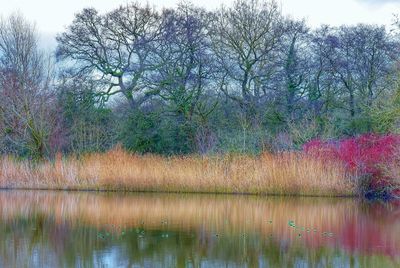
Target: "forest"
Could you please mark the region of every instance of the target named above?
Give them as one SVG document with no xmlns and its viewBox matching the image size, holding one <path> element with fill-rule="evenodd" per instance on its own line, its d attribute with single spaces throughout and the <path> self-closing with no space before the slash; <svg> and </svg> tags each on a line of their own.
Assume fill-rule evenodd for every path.
<svg viewBox="0 0 400 268">
<path fill-rule="evenodd" d="M 203 157 L 227 157 L 244 157 L 254 165 L 253 158 L 263 154 L 288 154 L 316 147 L 330 148 L 330 141 L 360 141 L 364 137 L 379 141 L 390 157 L 395 153 L 385 145 L 399 143 L 400 102 L 399 67 L 400 46 L 399 23 L 394 16 L 392 29 L 379 25 L 358 24 L 354 25 L 309 27 L 305 20 L 299 20 L 283 15 L 278 3 L 272 0 L 237 0 L 234 4 L 212 11 L 184 2 L 172 9 L 161 9 L 137 3 L 130 3 L 105 13 L 89 7 L 80 11 L 64 32 L 57 33 L 57 51 L 44 51 L 39 44 L 39 35 L 35 25 L 18 12 L 0 21 L 0 153 L 4 156 L 31 162 L 56 159 L 70 155 L 86 157 L 103 153 L 118 154 L 132 153 L 139 157 L 172 157 L 193 156 L 208 162 Z M 354 193 L 351 187 L 341 185 L 336 192 Z M 356 167 L 361 162 L 354 163 L 347 158 L 343 161 Z M 246 184 L 246 192 L 258 192 Z M 296 156 L 290 156 L 294 163 L 298 163 Z M 305 169 L 312 172 L 314 164 Z M 117 158 L 107 164 L 120 162 Z M 241 191 L 234 187 L 229 192 Z M 184 184 L 172 187 L 174 191 Z"/>
</svg>

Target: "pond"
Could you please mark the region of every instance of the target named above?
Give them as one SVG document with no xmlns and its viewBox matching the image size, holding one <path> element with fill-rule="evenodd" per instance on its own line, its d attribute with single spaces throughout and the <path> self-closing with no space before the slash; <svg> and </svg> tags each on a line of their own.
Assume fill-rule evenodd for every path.
<svg viewBox="0 0 400 268">
<path fill-rule="evenodd" d="M 231 195 L 120 193 L 41 191 L 14 191 L 0 191 L 0 267 L 284 267 L 400 267 L 400 208 L 389 204 L 366 204 L 354 199 L 302 198 Z"/>
</svg>

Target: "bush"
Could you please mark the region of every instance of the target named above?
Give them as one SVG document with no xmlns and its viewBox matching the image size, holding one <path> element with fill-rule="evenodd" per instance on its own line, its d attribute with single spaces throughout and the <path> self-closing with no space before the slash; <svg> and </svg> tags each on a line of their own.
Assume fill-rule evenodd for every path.
<svg viewBox="0 0 400 268">
<path fill-rule="evenodd" d="M 125 118 L 121 121 L 118 132 L 118 141 L 129 151 L 142 154 L 146 153 L 150 153 L 166 155 L 183 154 L 193 153 L 192 134 L 193 130 L 190 125 L 179 122 L 168 116 L 162 116 L 157 112 L 146 112 L 138 110 L 132 112 Z"/>
<path fill-rule="evenodd" d="M 327 160 L 340 161 L 344 163 L 349 171 L 353 173 L 359 180 L 361 190 L 366 195 L 392 195 L 400 185 L 396 185 L 396 179 L 388 175 L 387 169 L 391 166 L 398 160 L 397 155 L 400 143 L 400 135 L 389 134 L 387 135 L 365 134 L 357 137 L 349 138 L 336 141 L 324 141 L 316 139 L 304 144 L 303 151 L 316 157 L 322 158 Z"/>
</svg>

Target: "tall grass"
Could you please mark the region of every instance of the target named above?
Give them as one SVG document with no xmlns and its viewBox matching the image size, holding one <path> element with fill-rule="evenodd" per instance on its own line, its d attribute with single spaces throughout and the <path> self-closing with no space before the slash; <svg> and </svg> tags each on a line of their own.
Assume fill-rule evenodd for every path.
<svg viewBox="0 0 400 268">
<path fill-rule="evenodd" d="M 337 162 L 318 159 L 299 152 L 292 152 L 276 154 L 263 154 L 259 156 L 237 155 L 207 156 L 187 156 L 165 157 L 153 155 L 146 155 L 142 156 L 128 153 L 118 147 L 106 153 L 93 153 L 79 158 L 75 157 L 62 158 L 58 156 L 55 161 L 33 164 L 27 161 L 19 161 L 9 157 L 3 157 L 0 161 L 0 187 L 5 188 L 80 189 L 107 190 L 182 192 L 237 193 L 304 195 L 327 196 L 343 196 L 356 194 L 356 187 L 343 164 Z"/>
</svg>

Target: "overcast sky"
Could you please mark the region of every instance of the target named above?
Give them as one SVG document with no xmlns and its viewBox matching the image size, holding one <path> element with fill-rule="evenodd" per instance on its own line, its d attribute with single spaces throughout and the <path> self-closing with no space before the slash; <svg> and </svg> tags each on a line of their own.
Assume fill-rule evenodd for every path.
<svg viewBox="0 0 400 268">
<path fill-rule="evenodd" d="M 389 26 L 393 21 L 393 14 L 400 14 L 400 0 L 277 0 L 281 5 L 283 13 L 290 15 L 295 18 L 305 18 L 309 25 L 316 27 L 321 24 L 339 25 L 344 24 L 370 23 L 375 24 L 384 24 Z M 15 11 L 20 11 L 29 20 L 36 23 L 37 28 L 43 37 L 43 42 L 48 42 L 50 47 L 54 46 L 52 39 L 56 33 L 62 31 L 73 19 L 75 14 L 85 7 L 94 7 L 102 11 L 110 10 L 120 5 L 131 1 L 123 0 L 0 0 L 0 15 L 4 17 Z M 222 4 L 228 5 L 235 0 L 192 0 L 191 2 L 197 5 L 205 7 L 211 10 L 217 8 Z M 160 8 L 175 6 L 179 0 L 148 0 L 147 2 Z"/>
</svg>

